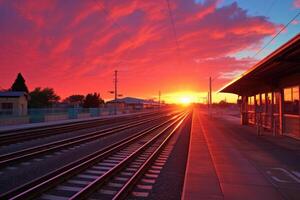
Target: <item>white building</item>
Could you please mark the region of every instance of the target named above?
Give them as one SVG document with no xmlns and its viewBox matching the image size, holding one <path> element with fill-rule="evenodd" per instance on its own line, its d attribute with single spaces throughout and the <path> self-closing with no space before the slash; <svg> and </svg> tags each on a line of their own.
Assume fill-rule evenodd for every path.
<svg viewBox="0 0 300 200">
<path fill-rule="evenodd" d="M 27 115 L 28 99 L 29 95 L 25 92 L 7 91 L 3 92 L 0 92 L 0 116 L 25 116 Z"/>
</svg>

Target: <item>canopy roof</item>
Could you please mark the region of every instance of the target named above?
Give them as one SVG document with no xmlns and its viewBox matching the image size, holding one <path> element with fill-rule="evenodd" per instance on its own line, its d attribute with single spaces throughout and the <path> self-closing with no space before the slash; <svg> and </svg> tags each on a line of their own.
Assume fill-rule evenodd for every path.
<svg viewBox="0 0 300 200">
<path fill-rule="evenodd" d="M 280 47 L 268 56 L 255 65 L 249 70 L 244 73 L 240 76 L 229 83 L 219 90 L 218 92 L 230 93 L 234 93 L 240 95 L 246 95 L 250 93 L 253 94 L 259 92 L 263 88 L 274 88 L 278 87 L 278 82 L 283 78 L 292 75 L 296 74 L 300 74 L 300 33 L 293 38 L 289 41 Z"/>
</svg>

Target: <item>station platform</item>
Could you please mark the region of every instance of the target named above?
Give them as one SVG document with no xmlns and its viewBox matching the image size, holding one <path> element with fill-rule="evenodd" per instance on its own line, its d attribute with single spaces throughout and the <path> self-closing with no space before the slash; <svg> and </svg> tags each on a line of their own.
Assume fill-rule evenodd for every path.
<svg viewBox="0 0 300 200">
<path fill-rule="evenodd" d="M 280 143 L 286 143 L 286 147 L 276 144 L 279 140 L 274 143 L 262 137 L 258 138 L 255 134 L 255 129 L 250 127 L 245 127 L 237 124 L 239 120 L 233 118 L 226 121 L 213 119 L 194 108 L 190 140 L 189 154 L 187 160 L 186 171 L 182 195 L 182 200 L 198 200 L 202 199 L 209 200 L 219 200 L 223 199 L 228 200 L 268 200 L 291 199 L 300 199 L 300 194 L 299 190 L 300 182 L 297 181 L 297 176 L 290 176 L 280 172 L 286 170 L 289 174 L 294 168 L 299 169 L 299 163 L 297 160 L 297 156 L 300 151 L 300 143 L 294 140 L 284 140 Z M 291 150 L 286 148 L 288 144 L 296 149 L 290 157 L 295 159 L 293 169 L 289 169 L 287 165 L 288 161 L 284 159 L 284 153 L 291 153 Z M 283 158 L 275 157 L 279 153 Z M 276 171 L 272 171 L 272 169 L 283 169 Z M 275 179 L 283 181 L 277 183 Z M 271 149 L 276 149 L 273 154 Z"/>
</svg>

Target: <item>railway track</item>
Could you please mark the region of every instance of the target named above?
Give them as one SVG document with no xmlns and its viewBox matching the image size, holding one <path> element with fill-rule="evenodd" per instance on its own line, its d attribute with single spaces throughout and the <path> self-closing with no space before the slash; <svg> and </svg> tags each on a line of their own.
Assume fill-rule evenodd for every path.
<svg viewBox="0 0 300 200">
<path fill-rule="evenodd" d="M 97 195 L 101 195 L 101 199 L 120 199 L 126 197 L 130 192 L 132 188 L 150 165 L 157 157 L 188 115 L 187 111 L 160 124 L 142 131 L 129 137 L 115 143 L 105 148 L 67 165 L 61 168 L 22 186 L 6 193 L 0 196 L 0 199 L 31 199 L 35 198 L 40 199 L 77 199 L 98 198 Z M 115 190 L 108 190 L 113 187 Z"/>
<path fill-rule="evenodd" d="M 125 116 L 113 118 L 105 119 L 98 119 L 90 120 L 82 122 L 76 122 L 59 125 L 53 125 L 45 127 L 34 128 L 30 128 L 21 130 L 11 131 L 4 131 L 0 132 L 0 146 L 4 146 L 20 142 L 22 142 L 38 138 L 50 136 L 62 133 L 96 127 L 101 125 L 105 125 L 110 124 L 113 122 L 120 123 L 120 121 L 123 123 L 143 118 L 154 116 L 165 112 L 163 111 L 155 111 L 157 112 L 145 113 L 132 116 Z"/>
<path fill-rule="evenodd" d="M 105 129 L 98 131 L 96 131 L 82 135 L 64 139 L 59 141 L 56 141 L 36 146 L 9 153 L 0 155 L 0 168 L 2 168 L 22 161 L 31 159 L 41 155 L 48 154 L 56 151 L 85 143 L 107 136 L 118 133 L 124 130 L 131 128 L 151 122 L 163 119 L 168 115 L 163 114 L 163 115 L 152 117 L 150 117 L 133 122 L 125 123 L 118 126 Z M 171 113 L 170 116 L 174 116 Z"/>
</svg>

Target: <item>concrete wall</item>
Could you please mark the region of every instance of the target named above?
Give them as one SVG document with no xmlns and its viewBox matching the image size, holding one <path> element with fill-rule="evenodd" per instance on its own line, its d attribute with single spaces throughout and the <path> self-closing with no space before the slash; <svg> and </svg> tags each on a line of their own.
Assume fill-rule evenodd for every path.
<svg viewBox="0 0 300 200">
<path fill-rule="evenodd" d="M 4 118 L 0 118 L 0 126 L 12 125 L 25 124 L 29 123 L 29 117 L 27 116 L 24 116 L 20 117 L 16 117 Z"/>
<path fill-rule="evenodd" d="M 79 113 L 77 116 L 78 119 L 87 118 L 91 117 L 91 114 L 89 113 Z"/>
<path fill-rule="evenodd" d="M 44 120 L 45 118 L 45 122 L 49 121 L 53 121 L 64 120 L 69 119 L 69 118 L 68 114 L 52 114 L 50 115 L 45 115 Z"/>
</svg>

